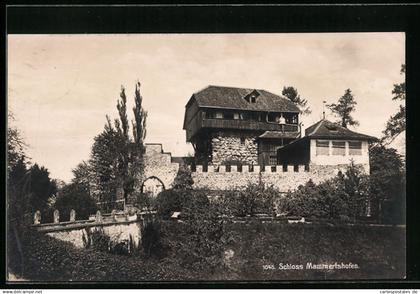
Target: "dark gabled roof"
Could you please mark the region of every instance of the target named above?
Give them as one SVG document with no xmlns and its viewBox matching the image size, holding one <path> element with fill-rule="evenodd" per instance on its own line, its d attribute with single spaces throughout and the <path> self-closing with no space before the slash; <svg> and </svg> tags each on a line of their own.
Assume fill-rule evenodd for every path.
<svg viewBox="0 0 420 294">
<path fill-rule="evenodd" d="M 305 131 L 305 137 L 311 138 L 328 139 L 353 139 L 373 141 L 378 140 L 375 137 L 359 133 L 354 132 L 336 123 L 333 123 L 324 119 L 320 121 L 309 127 Z"/>
<path fill-rule="evenodd" d="M 281 138 L 294 139 L 299 138 L 300 134 L 299 132 L 290 132 L 272 131 L 265 131 L 261 136 L 260 134 L 259 138 L 268 139 L 283 139 Z"/>
<path fill-rule="evenodd" d="M 199 107 L 219 108 L 230 109 L 235 109 L 257 111 L 284 112 L 293 112 L 298 113 L 299 109 L 295 104 L 288 99 L 264 90 L 259 89 L 239 88 L 232 87 L 214 86 L 211 85 L 195 93 L 194 93 L 187 105 L 194 99 L 196 100 Z M 257 96 L 255 104 L 248 102 L 243 98 L 254 91 L 256 91 Z"/>
</svg>

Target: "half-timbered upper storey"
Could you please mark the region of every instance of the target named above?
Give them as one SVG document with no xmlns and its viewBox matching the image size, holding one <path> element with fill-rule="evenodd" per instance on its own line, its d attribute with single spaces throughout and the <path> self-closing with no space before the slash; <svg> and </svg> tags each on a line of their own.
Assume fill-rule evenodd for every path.
<svg viewBox="0 0 420 294">
<path fill-rule="evenodd" d="M 228 130 L 226 129 L 257 131 L 270 131 L 276 133 L 280 136 L 295 138 L 298 132 L 299 114 L 299 110 L 297 106 L 288 99 L 269 92 L 265 90 L 216 86 L 209 86 L 192 95 L 186 106 L 183 128 L 186 130 L 186 136 L 187 142 L 192 142 L 194 137 L 203 131 L 211 129 Z"/>
</svg>

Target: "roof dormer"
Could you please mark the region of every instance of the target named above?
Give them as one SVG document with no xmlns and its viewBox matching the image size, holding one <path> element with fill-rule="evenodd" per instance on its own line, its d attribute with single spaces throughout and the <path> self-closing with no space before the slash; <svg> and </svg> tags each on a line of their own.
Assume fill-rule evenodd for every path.
<svg viewBox="0 0 420 294">
<path fill-rule="evenodd" d="M 258 96 L 260 96 L 260 93 L 256 90 L 254 88 L 254 90 L 250 92 L 250 93 L 243 97 L 248 103 L 256 103 Z"/>
</svg>

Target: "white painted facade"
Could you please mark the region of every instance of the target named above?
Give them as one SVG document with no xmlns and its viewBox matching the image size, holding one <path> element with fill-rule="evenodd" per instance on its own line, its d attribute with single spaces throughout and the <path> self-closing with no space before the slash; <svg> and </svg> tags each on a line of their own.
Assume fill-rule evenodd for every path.
<svg viewBox="0 0 420 294">
<path fill-rule="evenodd" d="M 328 155 L 321 155 L 317 154 L 317 139 L 310 139 L 310 165 L 329 165 L 350 164 L 351 160 L 355 164 L 359 164 L 364 166 L 367 173 L 369 173 L 369 156 L 368 141 L 346 140 L 319 140 L 322 141 L 328 141 L 329 146 L 328 151 Z M 334 155 L 333 148 L 333 141 L 345 142 L 344 155 Z M 361 154 L 357 155 L 350 155 L 349 142 L 361 142 Z"/>
</svg>

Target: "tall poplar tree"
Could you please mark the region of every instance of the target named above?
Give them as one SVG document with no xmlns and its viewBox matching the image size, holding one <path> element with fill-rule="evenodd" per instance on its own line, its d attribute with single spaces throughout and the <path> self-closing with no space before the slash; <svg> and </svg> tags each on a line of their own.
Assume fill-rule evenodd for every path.
<svg viewBox="0 0 420 294">
<path fill-rule="evenodd" d="M 133 133 L 132 139 L 129 134 L 129 122 L 127 114 L 127 100 L 124 86 L 121 87 L 120 98 L 117 102 L 117 108 L 119 116 L 112 125 L 110 118 L 107 115 L 107 123 L 102 133 L 96 137 L 92 148 L 91 161 L 92 169 L 96 175 L 97 190 L 102 197 L 103 201 L 114 201 L 116 196 L 117 189 L 123 188 L 124 198 L 127 200 L 134 191 L 136 182 L 141 175 L 144 149 L 144 141 L 146 134 L 146 121 L 147 113 L 142 106 L 142 97 L 140 94 L 140 83 L 137 81 L 134 94 L 135 106 L 133 107 L 134 117 L 132 121 Z"/>
<path fill-rule="evenodd" d="M 145 111 L 142 105 L 143 98 L 142 97 L 140 91 L 140 86 L 141 86 L 140 82 L 136 82 L 135 95 L 135 106 L 133 107 L 133 111 L 135 119 L 134 122 L 132 119 L 134 141 L 137 145 L 142 146 L 143 146 L 143 142 L 146 136 L 146 127 L 147 111 Z"/>
</svg>

